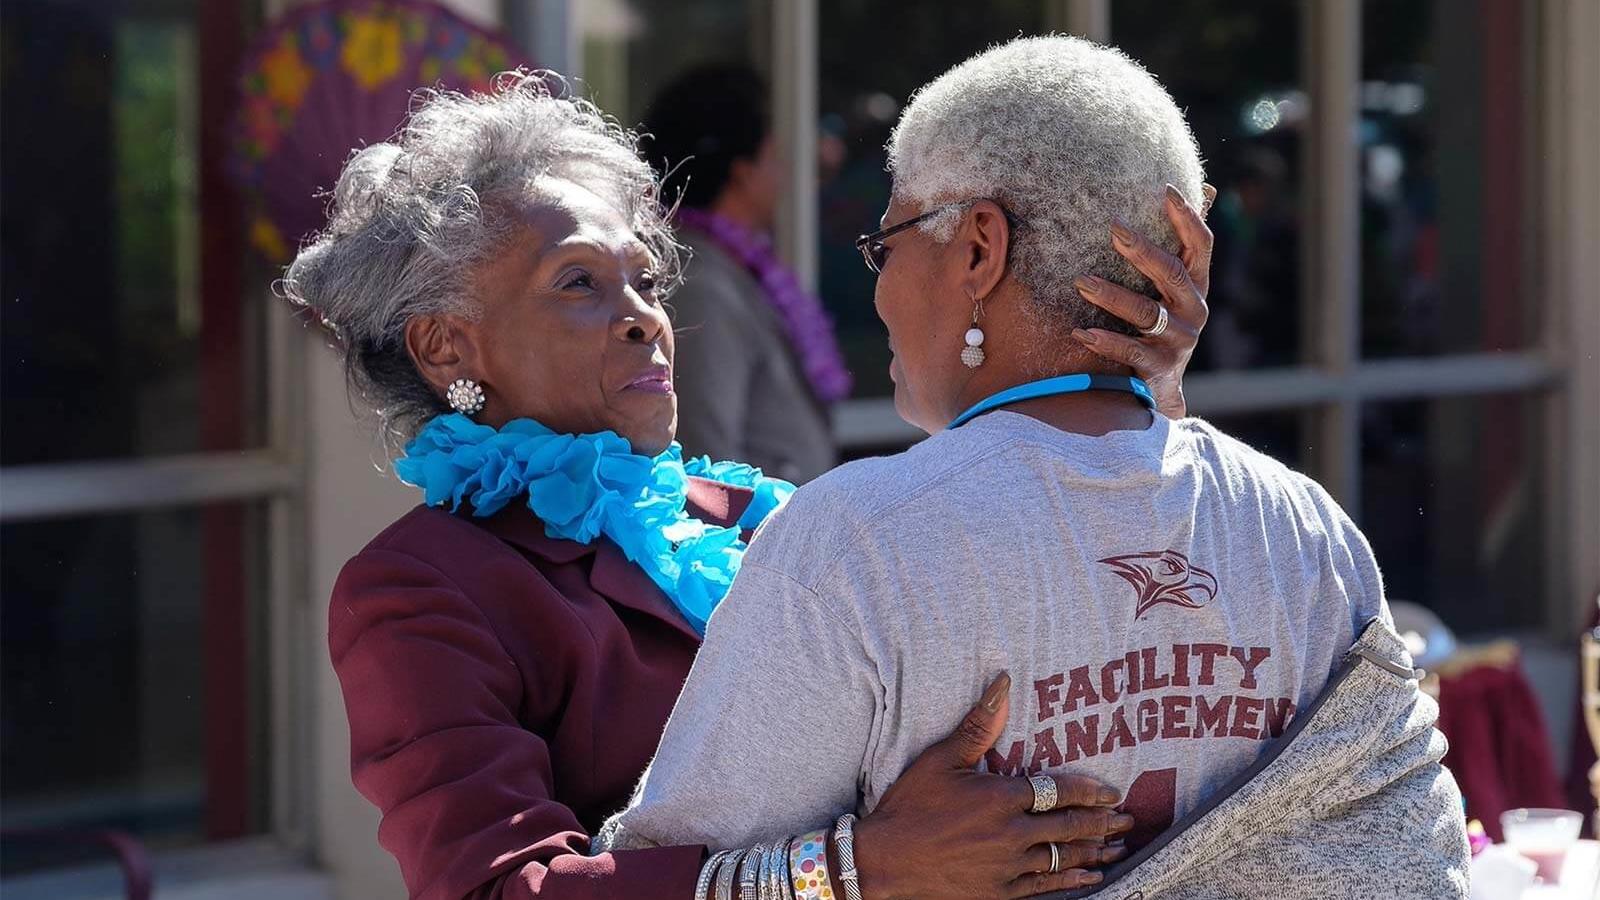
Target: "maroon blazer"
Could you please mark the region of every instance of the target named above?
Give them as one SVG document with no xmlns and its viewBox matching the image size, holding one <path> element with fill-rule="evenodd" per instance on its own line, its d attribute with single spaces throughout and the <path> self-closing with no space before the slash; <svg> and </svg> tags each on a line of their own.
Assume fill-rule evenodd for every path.
<svg viewBox="0 0 1600 900">
<path fill-rule="evenodd" d="M 486 520 L 421 506 L 395 522 L 345 565 L 330 604 L 330 652 L 344 695 L 350 725 L 353 783 L 382 813 L 378 842 L 396 857 L 412 898 L 443 900 L 463 898 L 690 898 L 706 848 L 683 846 L 588 856 L 589 834 L 624 805 L 654 752 L 701 640 L 649 578 L 608 540 L 586 545 L 545 537 L 543 524 L 523 505 L 515 504 Z M 735 522 L 751 498 L 747 491 L 693 478 L 689 491 L 691 512 L 719 525 Z"/>
</svg>

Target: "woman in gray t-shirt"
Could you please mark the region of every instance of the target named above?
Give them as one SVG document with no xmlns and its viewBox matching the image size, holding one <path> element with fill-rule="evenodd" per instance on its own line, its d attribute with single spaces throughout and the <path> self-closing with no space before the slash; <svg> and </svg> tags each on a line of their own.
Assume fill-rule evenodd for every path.
<svg viewBox="0 0 1600 900">
<path fill-rule="evenodd" d="M 1155 335 L 1203 310 L 1205 259 L 1157 269 L 1154 249 L 1134 234 L 1201 235 L 1201 166 L 1191 132 L 1173 101 L 1150 75 L 1118 51 L 1064 36 L 1020 39 L 973 57 L 917 92 L 888 147 L 895 190 L 880 232 L 861 239 L 868 265 L 880 273 L 875 305 L 891 336 L 897 411 L 933 437 L 903 454 L 847 464 L 804 487 L 758 532 L 702 649 L 634 804 L 606 829 L 614 847 L 689 841 L 740 847 L 832 815 L 891 806 L 894 781 L 923 748 L 942 736 L 996 672 L 1010 671 L 1009 723 L 984 761 L 990 770 L 1020 775 L 1065 771 L 1091 775 L 1122 791 L 1136 822 L 1129 847 L 1148 842 L 1252 767 L 1325 687 L 1368 620 L 1387 618 L 1378 570 L 1366 541 L 1320 486 L 1194 419 L 1172 421 L 1150 411 L 1148 387 L 1095 354 L 1133 345 L 1101 308 L 1147 310 L 1126 317 Z M 892 881 L 895 852 L 862 830 L 854 848 L 863 868 Z M 1134 296 L 1153 281 L 1162 303 Z"/>
</svg>

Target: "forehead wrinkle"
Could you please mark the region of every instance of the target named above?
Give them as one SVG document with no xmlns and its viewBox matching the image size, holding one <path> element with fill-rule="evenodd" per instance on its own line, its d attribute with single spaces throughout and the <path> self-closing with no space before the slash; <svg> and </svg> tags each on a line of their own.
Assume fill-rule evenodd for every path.
<svg viewBox="0 0 1600 900">
<path fill-rule="evenodd" d="M 546 255 L 555 259 L 567 258 L 586 251 L 595 255 L 607 257 L 619 256 L 634 260 L 643 259 L 654 263 L 654 257 L 644 243 L 631 235 L 619 241 L 612 241 L 585 234 L 579 230 L 551 244 L 542 251 Z"/>
<path fill-rule="evenodd" d="M 616 211 L 602 202 L 594 204 L 571 202 L 570 198 L 546 195 L 526 203 L 519 216 L 523 225 L 538 238 L 539 243 L 532 253 L 540 259 L 554 254 L 586 248 L 602 254 L 650 255 L 647 247 Z"/>
</svg>

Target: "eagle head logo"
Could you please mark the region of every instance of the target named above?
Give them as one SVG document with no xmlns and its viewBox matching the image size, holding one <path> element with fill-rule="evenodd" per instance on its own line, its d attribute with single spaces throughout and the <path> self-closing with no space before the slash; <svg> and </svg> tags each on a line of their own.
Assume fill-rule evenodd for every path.
<svg viewBox="0 0 1600 900">
<path fill-rule="evenodd" d="M 1205 570 L 1191 565 L 1186 555 L 1173 549 L 1120 555 L 1098 560 L 1114 569 L 1115 574 L 1130 583 L 1137 593 L 1136 619 L 1142 618 L 1149 610 L 1160 604 L 1170 604 L 1191 609 L 1203 607 L 1215 597 L 1218 587 L 1215 577 Z"/>
</svg>

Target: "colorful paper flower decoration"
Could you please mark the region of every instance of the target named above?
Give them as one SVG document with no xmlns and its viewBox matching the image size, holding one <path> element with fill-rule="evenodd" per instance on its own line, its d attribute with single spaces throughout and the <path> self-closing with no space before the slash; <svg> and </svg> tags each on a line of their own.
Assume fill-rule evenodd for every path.
<svg viewBox="0 0 1600 900">
<path fill-rule="evenodd" d="M 297 8 L 269 25 L 245 58 L 239 81 L 240 96 L 233 127 L 230 169 L 247 200 L 249 243 L 275 264 L 288 261 L 298 243 L 323 225 L 325 198 L 320 194 L 331 188 L 352 149 L 389 138 L 406 113 L 413 90 L 434 85 L 464 91 L 486 91 L 494 74 L 527 63 L 504 39 L 435 4 L 416 0 L 332 0 Z"/>
</svg>

